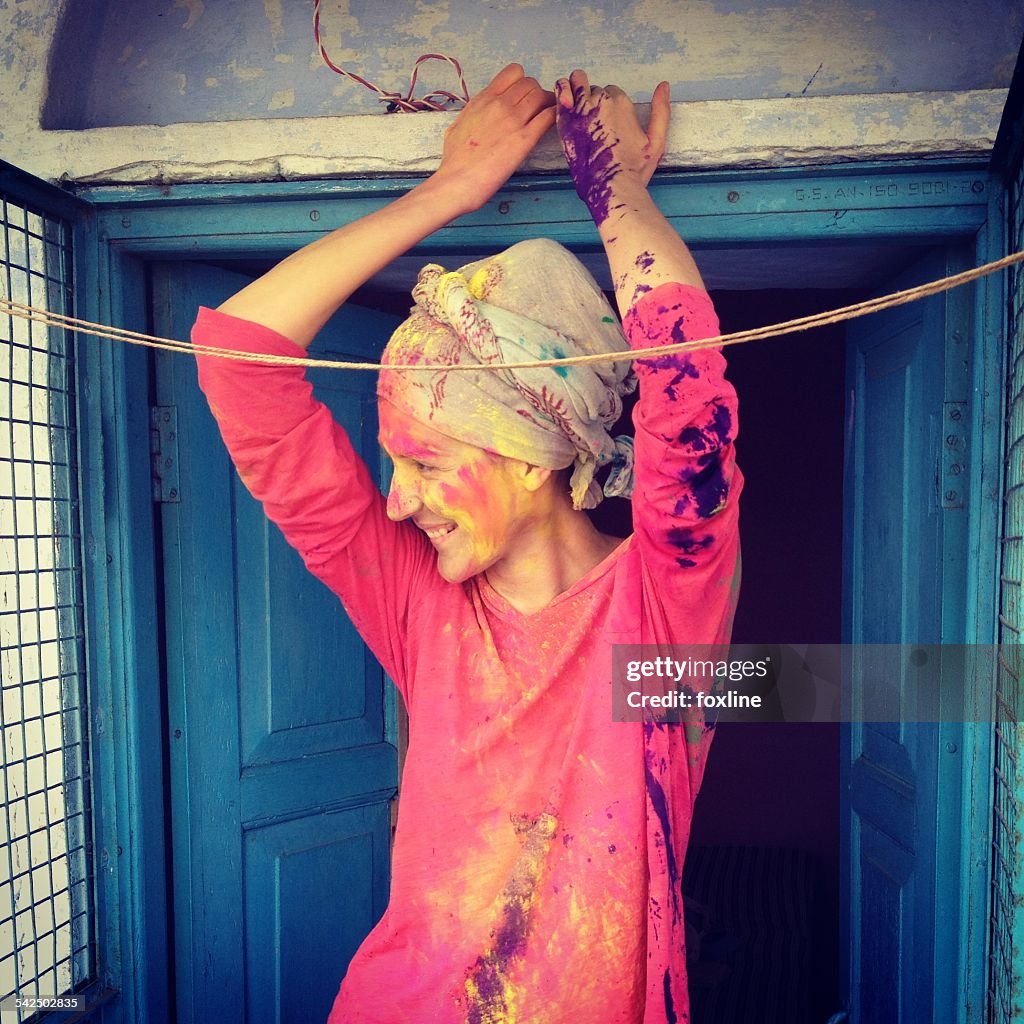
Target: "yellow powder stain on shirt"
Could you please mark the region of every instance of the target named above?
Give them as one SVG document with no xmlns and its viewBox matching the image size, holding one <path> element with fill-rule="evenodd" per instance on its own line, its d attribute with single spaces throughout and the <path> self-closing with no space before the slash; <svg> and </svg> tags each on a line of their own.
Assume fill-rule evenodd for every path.
<svg viewBox="0 0 1024 1024">
<path fill-rule="evenodd" d="M 529 830 L 510 877 L 499 899 L 501 912 L 488 947 L 477 960 L 466 979 L 464 987 L 470 1006 L 482 1024 L 521 1024 L 523 1019 L 517 990 L 508 977 L 512 969 L 521 959 L 529 938 L 531 913 L 536 896 L 536 886 L 547 854 L 557 829 L 558 819 L 551 812 L 543 812 Z"/>
</svg>

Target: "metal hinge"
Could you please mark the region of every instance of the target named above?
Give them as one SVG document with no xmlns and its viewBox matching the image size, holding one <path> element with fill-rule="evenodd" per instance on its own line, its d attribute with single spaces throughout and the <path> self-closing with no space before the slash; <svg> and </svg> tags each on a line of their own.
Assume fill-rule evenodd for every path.
<svg viewBox="0 0 1024 1024">
<path fill-rule="evenodd" d="M 177 410 L 175 406 L 152 406 L 151 410 L 150 423 L 151 428 L 150 437 L 152 492 L 153 501 L 157 503 L 176 503 L 180 502 L 179 491 L 177 434 Z"/>
<path fill-rule="evenodd" d="M 968 482 L 967 465 L 968 455 L 966 439 L 967 402 L 948 401 L 944 403 L 942 426 L 943 436 L 940 463 L 939 489 L 940 495 L 940 507 L 944 510 L 964 508 Z"/>
</svg>

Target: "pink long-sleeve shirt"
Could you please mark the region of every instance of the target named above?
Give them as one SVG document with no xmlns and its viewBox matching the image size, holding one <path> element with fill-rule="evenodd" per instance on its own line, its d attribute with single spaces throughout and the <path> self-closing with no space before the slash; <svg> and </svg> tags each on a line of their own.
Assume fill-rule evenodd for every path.
<svg viewBox="0 0 1024 1024">
<path fill-rule="evenodd" d="M 727 643 L 739 584 L 738 499 L 743 481 L 734 461 L 736 402 L 719 350 L 707 350 L 637 362 L 641 391 L 636 410 L 634 534 L 590 572 L 535 615 L 517 612 L 479 576 L 455 585 L 438 575 L 434 549 L 415 525 L 388 521 L 383 499 L 342 429 L 314 396 L 300 369 L 199 357 L 200 380 L 241 477 L 313 572 L 332 590 L 403 696 L 410 718 L 410 740 L 402 781 L 389 908 L 350 962 L 329 1019 L 331 1023 L 556 1024 L 571 1021 L 631 1024 L 688 1021 L 681 869 L 712 730 L 707 727 L 612 721 L 612 644 Z M 644 295 L 625 318 L 624 329 L 633 347 L 714 336 L 719 328 L 708 294 L 694 287 L 667 283 Z M 302 354 L 291 341 L 261 326 L 203 308 L 193 332 L 195 343 L 265 353 Z"/>
</svg>

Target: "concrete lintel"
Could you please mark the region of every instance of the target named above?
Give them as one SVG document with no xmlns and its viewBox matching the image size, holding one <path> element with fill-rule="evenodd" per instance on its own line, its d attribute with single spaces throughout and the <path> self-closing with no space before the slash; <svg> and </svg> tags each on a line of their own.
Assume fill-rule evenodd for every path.
<svg viewBox="0 0 1024 1024">
<path fill-rule="evenodd" d="M 250 181 L 428 173 L 438 165 L 445 130 L 455 115 L 449 112 L 181 124 L 26 133 L 4 157 L 41 177 L 90 183 L 143 184 L 200 181 Z M 674 103 L 664 166 L 681 170 L 783 166 L 920 157 L 979 156 L 991 152 L 1007 91 L 979 90 L 967 92 L 902 93 Z M 552 133 L 544 139 L 522 169 L 539 172 L 565 169 L 557 137 Z"/>
</svg>

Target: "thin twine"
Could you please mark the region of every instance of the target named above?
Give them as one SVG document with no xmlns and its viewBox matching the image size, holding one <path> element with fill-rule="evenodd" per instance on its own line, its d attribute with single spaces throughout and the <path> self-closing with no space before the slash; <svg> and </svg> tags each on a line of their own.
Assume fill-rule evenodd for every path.
<svg viewBox="0 0 1024 1024">
<path fill-rule="evenodd" d="M 697 340 L 612 353 L 600 353 L 563 358 L 482 364 L 414 364 L 355 362 L 246 352 L 195 344 L 106 326 L 25 305 L 0 296 L 0 313 L 62 329 L 161 350 L 272 365 L 312 367 L 337 370 L 378 371 L 384 368 L 395 371 L 448 372 L 487 370 L 514 370 L 589 364 L 625 362 L 708 348 L 746 343 L 841 322 L 907 303 L 957 287 L 1024 261 L 1024 250 L 980 266 L 914 287 L 839 308 L 762 327 Z"/>
<path fill-rule="evenodd" d="M 388 103 L 387 113 L 399 112 L 440 111 L 450 109 L 449 104 L 465 104 L 470 98 L 460 63 L 455 59 L 444 54 L 432 53 L 421 55 L 416 61 L 413 67 L 407 95 L 403 97 L 400 92 L 388 92 L 362 77 L 335 64 L 329 56 L 321 37 L 320 24 L 320 12 L 321 0 L 314 0 L 313 23 L 314 37 L 322 59 L 331 70 L 360 84 L 378 94 L 380 101 Z M 433 60 L 449 63 L 457 73 L 462 96 L 458 96 L 448 90 L 435 90 L 420 98 L 414 98 L 413 94 L 421 64 Z"/>
</svg>

